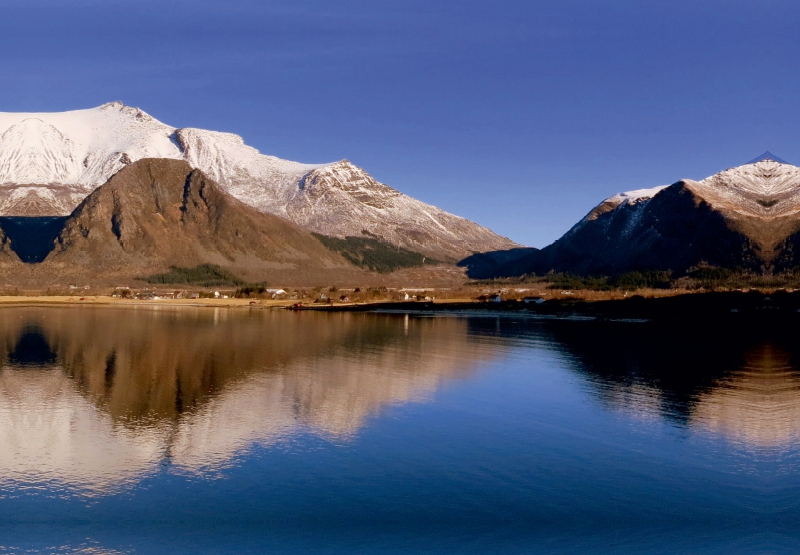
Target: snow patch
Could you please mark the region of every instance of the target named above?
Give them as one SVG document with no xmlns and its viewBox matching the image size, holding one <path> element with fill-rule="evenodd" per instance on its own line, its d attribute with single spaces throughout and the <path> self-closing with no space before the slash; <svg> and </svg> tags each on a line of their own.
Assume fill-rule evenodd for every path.
<svg viewBox="0 0 800 555">
<path fill-rule="evenodd" d="M 234 134 L 191 128 L 177 128 L 164 124 L 141 110 L 113 101 L 96 108 L 54 113 L 0 113 L 0 215 L 35 216 L 67 215 L 89 194 L 125 166 L 144 158 L 182 159 L 217 182 L 234 197 L 260 211 L 275 214 L 317 232 L 334 236 L 359 235 L 364 230 L 411 249 L 438 252 L 447 257 L 466 256 L 470 253 L 513 248 L 516 244 L 474 223 L 409 197 L 375 180 L 363 170 L 346 160 L 327 164 L 303 164 L 266 155 L 245 144 L 243 138 Z"/>
<path fill-rule="evenodd" d="M 610 202 L 615 204 L 632 203 L 650 199 L 661 191 L 670 186 L 668 185 L 657 186 L 657 187 L 634 190 L 616 194 L 606 199 L 604 202 Z"/>
</svg>

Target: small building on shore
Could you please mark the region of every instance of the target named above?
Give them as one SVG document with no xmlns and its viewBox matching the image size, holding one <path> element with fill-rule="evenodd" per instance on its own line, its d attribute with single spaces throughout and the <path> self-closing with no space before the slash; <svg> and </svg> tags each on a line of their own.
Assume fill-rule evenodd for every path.
<svg viewBox="0 0 800 555">
<path fill-rule="evenodd" d="M 529 296 L 527 296 L 522 299 L 523 303 L 528 304 L 541 304 L 545 302 L 545 299 L 541 297 Z"/>
</svg>

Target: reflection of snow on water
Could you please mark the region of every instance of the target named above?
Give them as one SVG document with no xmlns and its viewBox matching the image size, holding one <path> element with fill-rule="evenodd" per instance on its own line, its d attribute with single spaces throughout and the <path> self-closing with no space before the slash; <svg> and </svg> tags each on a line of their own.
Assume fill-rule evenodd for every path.
<svg viewBox="0 0 800 555">
<path fill-rule="evenodd" d="M 747 446 L 762 447 L 779 447 L 794 444 L 800 437 L 800 379 L 791 363 L 791 354 L 771 345 L 764 345 L 746 356 L 745 365 L 698 398 L 691 422 L 694 426 L 723 436 L 730 440 Z"/>
<path fill-rule="evenodd" d="M 58 485 L 78 487 L 90 491 L 121 487 L 131 479 L 138 479 L 152 470 L 162 455 L 164 442 L 169 433 L 168 424 L 149 425 L 137 430 L 131 430 L 114 424 L 113 420 L 78 392 L 73 381 L 68 378 L 60 367 L 33 370 L 4 367 L 0 373 L 0 444 L 4 445 L 0 453 L 0 474 L 5 485 L 33 487 L 37 484 L 49 483 L 48 490 Z"/>
<path fill-rule="evenodd" d="M 221 311 L 217 308 L 205 311 L 130 311 L 101 310 L 66 313 L 38 309 L 0 314 L 0 332 L 12 350 L 27 322 L 34 321 L 56 355 L 57 363 L 34 366 L 5 365 L 0 371 L 0 489 L 5 490 L 92 495 L 117 491 L 136 483 L 168 461 L 172 473 L 218 472 L 255 445 L 269 445 L 298 433 L 313 433 L 325 438 L 350 441 L 369 417 L 385 406 L 429 399 L 445 377 L 460 375 L 497 349 L 467 339 L 465 323 L 454 319 L 429 319 L 409 329 L 408 318 L 368 317 L 280 314 Z"/>
<path fill-rule="evenodd" d="M 684 422 L 695 433 L 713 436 L 735 444 L 746 450 L 759 449 L 795 449 L 800 437 L 800 374 L 792 362 L 792 354 L 779 346 L 766 343 L 744 352 L 744 364 L 728 370 L 709 384 L 701 386 L 684 402 L 676 401 L 675 392 L 662 388 L 659 382 L 663 375 L 643 373 L 644 378 L 636 373 L 641 361 L 623 363 L 634 371 L 622 381 L 617 377 L 591 380 L 592 390 L 607 408 L 633 418 L 638 423 L 661 421 L 665 416 L 679 422 Z"/>
</svg>

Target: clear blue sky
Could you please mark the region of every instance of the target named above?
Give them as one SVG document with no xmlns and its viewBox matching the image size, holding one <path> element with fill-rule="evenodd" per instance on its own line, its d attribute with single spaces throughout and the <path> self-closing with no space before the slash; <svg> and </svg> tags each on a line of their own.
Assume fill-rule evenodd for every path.
<svg viewBox="0 0 800 555">
<path fill-rule="evenodd" d="M 698 179 L 746 161 L 768 149 L 791 162 L 800 163 L 800 5 L 790 2 L 570 1 L 433 1 L 429 0 L 275 1 L 4 0 L 0 18 L 0 111 L 51 111 L 91 107 L 116 99 L 141 108 L 167 124 L 235 132 L 264 153 L 305 162 L 325 162 L 347 158 L 396 189 L 488 226 L 521 243 L 542 247 L 557 238 L 604 197 L 620 191 L 669 183 L 685 177 Z"/>
</svg>

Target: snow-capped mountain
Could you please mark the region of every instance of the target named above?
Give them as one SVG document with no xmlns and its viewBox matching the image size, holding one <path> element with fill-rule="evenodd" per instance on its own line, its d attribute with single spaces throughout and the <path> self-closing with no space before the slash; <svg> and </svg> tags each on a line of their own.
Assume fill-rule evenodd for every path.
<svg viewBox="0 0 800 555">
<path fill-rule="evenodd" d="M 236 198 L 261 211 L 280 216 L 316 232 L 335 236 L 359 235 L 365 230 L 401 246 L 450 258 L 481 251 L 514 247 L 514 243 L 474 223 L 407 196 L 375 180 L 363 170 L 345 160 L 331 164 L 314 165 L 297 163 L 262 154 L 250 147 L 237 135 L 191 128 L 178 129 L 162 123 L 136 108 L 113 102 L 96 108 L 56 113 L 0 113 L 0 215 L 32 216 L 67 215 L 92 191 L 125 166 L 143 158 L 181 159 L 208 175 Z"/>
<path fill-rule="evenodd" d="M 722 267 L 771 272 L 795 268 L 800 264 L 800 168 L 782 161 L 768 152 L 749 163 L 723 171 L 700 181 L 685 179 L 671 185 L 621 193 L 605 199 L 562 237 L 550 246 L 528 254 L 493 270 L 493 275 L 518 275 L 533 272 L 539 273 L 551 270 L 603 274 L 614 274 L 632 270 L 671 270 L 679 274 L 701 263 Z"/>
</svg>

